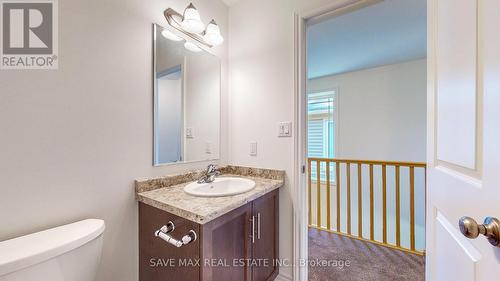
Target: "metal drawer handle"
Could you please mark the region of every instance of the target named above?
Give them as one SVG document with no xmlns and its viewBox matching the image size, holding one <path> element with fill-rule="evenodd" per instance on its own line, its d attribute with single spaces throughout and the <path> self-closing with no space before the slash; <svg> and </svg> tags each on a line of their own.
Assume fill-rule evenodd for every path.
<svg viewBox="0 0 500 281">
<path fill-rule="evenodd" d="M 252 243 L 255 243 L 255 216 L 252 216 L 251 220 L 252 222 L 252 234 L 250 235 L 252 239 Z"/>
<path fill-rule="evenodd" d="M 258 220 L 257 229 L 257 237 L 260 241 L 261 237 L 261 215 L 259 212 L 257 215 Z"/>
</svg>

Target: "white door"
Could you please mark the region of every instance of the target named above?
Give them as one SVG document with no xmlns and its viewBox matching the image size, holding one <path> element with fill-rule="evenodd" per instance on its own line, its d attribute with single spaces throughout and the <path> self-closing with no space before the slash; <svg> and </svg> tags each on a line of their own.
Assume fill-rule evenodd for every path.
<svg viewBox="0 0 500 281">
<path fill-rule="evenodd" d="M 466 238 L 459 230 L 459 219 L 463 216 L 469 216 L 481 224 L 486 217 L 500 217 L 500 0 L 428 0 L 428 159 L 426 277 L 426 281 L 485 281 L 500 280 L 500 248 L 490 244 L 485 236 L 481 234 L 475 239 Z M 469 222 L 469 230 L 474 231 L 473 225 Z"/>
</svg>

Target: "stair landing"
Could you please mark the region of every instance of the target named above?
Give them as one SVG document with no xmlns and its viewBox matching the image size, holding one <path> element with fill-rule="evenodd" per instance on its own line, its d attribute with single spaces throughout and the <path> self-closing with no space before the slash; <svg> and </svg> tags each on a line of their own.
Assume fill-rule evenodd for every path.
<svg viewBox="0 0 500 281">
<path fill-rule="evenodd" d="M 425 257 L 389 248 L 316 229 L 310 227 L 309 232 L 309 261 L 322 260 L 331 261 L 329 266 L 309 266 L 309 281 L 424 281 L 425 271 Z"/>
</svg>

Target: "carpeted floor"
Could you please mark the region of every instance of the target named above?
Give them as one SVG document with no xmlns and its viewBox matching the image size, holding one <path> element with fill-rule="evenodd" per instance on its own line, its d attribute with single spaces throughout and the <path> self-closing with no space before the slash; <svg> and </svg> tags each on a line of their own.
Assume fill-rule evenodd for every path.
<svg viewBox="0 0 500 281">
<path fill-rule="evenodd" d="M 309 281 L 424 281 L 425 263 L 424 257 L 411 254 L 366 242 L 327 232 L 314 229 L 309 229 Z M 330 264 L 325 264 L 328 266 L 318 266 L 312 263 L 317 260 L 330 260 Z"/>
</svg>

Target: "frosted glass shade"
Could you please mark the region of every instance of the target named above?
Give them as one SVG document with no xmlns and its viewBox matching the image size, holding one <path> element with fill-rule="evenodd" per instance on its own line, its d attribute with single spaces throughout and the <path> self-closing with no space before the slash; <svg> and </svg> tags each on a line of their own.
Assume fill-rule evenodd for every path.
<svg viewBox="0 0 500 281">
<path fill-rule="evenodd" d="M 161 32 L 162 36 L 163 36 L 168 39 L 174 41 L 182 41 L 183 39 L 179 36 L 178 36 L 172 32 L 166 29 L 165 29 Z"/>
<path fill-rule="evenodd" d="M 190 51 L 195 52 L 201 52 L 202 50 L 202 49 L 193 43 L 189 42 L 186 42 L 184 45 L 185 48 Z"/>
<path fill-rule="evenodd" d="M 212 45 L 216 46 L 222 44 L 224 40 L 220 32 L 220 28 L 219 27 L 213 19 L 208 25 L 205 32 L 204 38 L 206 42 Z"/>
<path fill-rule="evenodd" d="M 181 27 L 185 30 L 192 33 L 199 33 L 203 32 L 204 28 L 204 24 L 201 20 L 199 12 L 197 10 L 192 3 L 185 9 L 183 19 L 181 23 Z"/>
</svg>

